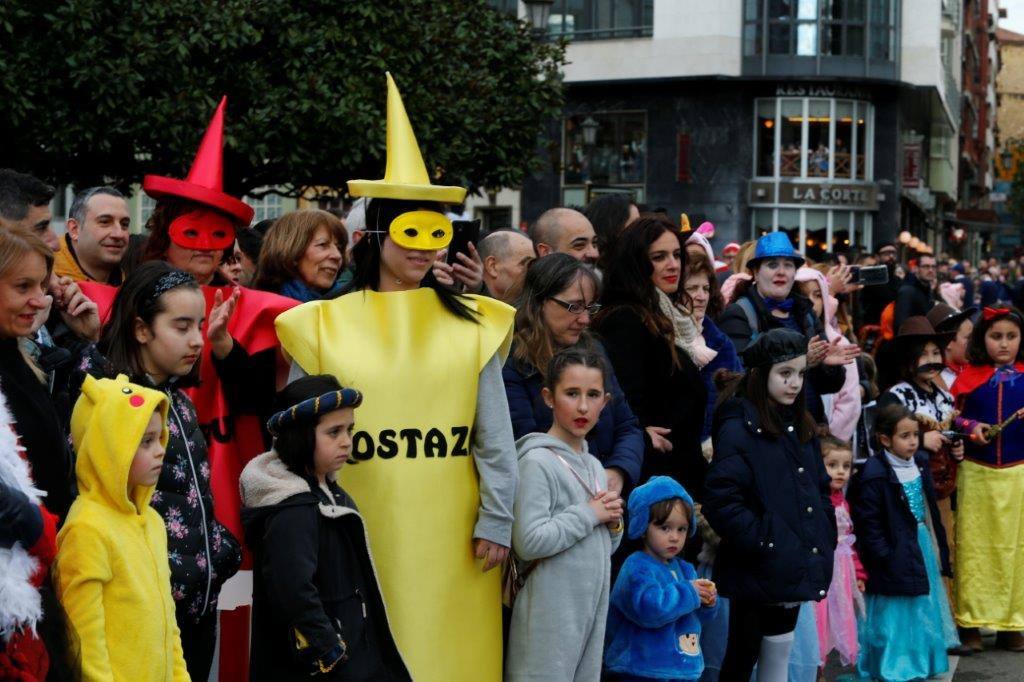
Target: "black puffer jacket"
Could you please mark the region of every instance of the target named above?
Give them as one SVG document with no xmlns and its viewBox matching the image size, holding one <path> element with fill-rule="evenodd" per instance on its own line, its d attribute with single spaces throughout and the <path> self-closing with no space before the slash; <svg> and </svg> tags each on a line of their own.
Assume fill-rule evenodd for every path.
<svg viewBox="0 0 1024 682">
<path fill-rule="evenodd" d="M 896 295 L 894 311 L 894 331 L 898 332 L 900 327 L 907 318 L 913 316 L 925 316 L 937 302 L 936 293 L 932 287 L 919 279 L 915 274 L 909 273 L 904 279 Z"/>
<path fill-rule="evenodd" d="M 362 522 L 353 502 L 333 481 L 327 482 L 328 492 L 288 470 L 272 450 L 250 461 L 240 477 L 246 541 L 254 556 L 253 624 L 250 668 L 252 681 L 309 680 L 314 671 L 331 670 L 315 679 L 392 681 L 412 679 L 392 637 Z"/>
<path fill-rule="evenodd" d="M 923 557 L 917 540 L 917 522 L 908 505 L 903 487 L 900 483 L 892 466 L 883 455 L 868 458 L 859 475 L 852 480 L 848 496 L 857 536 L 858 553 L 868 573 L 866 592 L 888 595 L 917 596 L 929 593 L 929 584 Z M 938 548 L 943 575 L 950 575 L 949 552 L 946 536 L 937 505 L 937 499 L 926 455 L 920 450 L 915 456 L 915 463 L 919 469 L 933 533 Z"/>
<path fill-rule="evenodd" d="M 168 422 L 169 438 L 159 480 L 150 503 L 163 517 L 167 531 L 172 590 L 179 622 L 198 622 L 209 610 L 215 610 L 220 588 L 225 581 L 237 572 L 241 561 L 240 542 L 215 518 L 206 439 L 200 430 L 194 406 L 183 391 L 174 389 L 172 383 L 157 387 L 146 377 L 133 377 L 132 381 L 167 393 L 170 403 Z M 92 346 L 84 356 L 79 368 L 98 377 L 116 377 L 116 371 L 97 349 Z"/>
<path fill-rule="evenodd" d="M 731 398 L 717 409 L 713 431 L 714 455 L 705 485 L 704 515 L 721 540 L 714 568 L 714 579 L 723 595 L 756 604 L 771 604 L 817 600 L 825 597 L 831 580 L 837 532 L 834 510 L 830 500 L 830 484 L 816 438 L 801 444 L 793 430 L 776 439 L 764 434 L 754 405 L 744 398 Z"/>
</svg>

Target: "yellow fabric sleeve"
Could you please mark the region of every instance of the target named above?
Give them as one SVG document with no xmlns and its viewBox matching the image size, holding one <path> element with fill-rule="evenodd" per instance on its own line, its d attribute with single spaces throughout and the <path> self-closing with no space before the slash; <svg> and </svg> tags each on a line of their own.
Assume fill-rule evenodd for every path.
<svg viewBox="0 0 1024 682">
<path fill-rule="evenodd" d="M 104 585 L 113 579 L 106 545 L 100 533 L 89 525 L 77 525 L 66 530 L 61 539 L 57 560 L 57 571 L 60 600 L 67 614 L 68 620 L 77 635 L 83 682 L 114 681 L 114 677 L 105 636 L 106 618 L 103 602 Z"/>
<path fill-rule="evenodd" d="M 329 302 L 314 301 L 303 304 L 282 313 L 275 319 L 275 329 L 286 357 L 297 363 L 308 375 L 321 373 L 319 354 L 320 342 L 320 327 L 321 309 L 324 304 Z"/>
</svg>

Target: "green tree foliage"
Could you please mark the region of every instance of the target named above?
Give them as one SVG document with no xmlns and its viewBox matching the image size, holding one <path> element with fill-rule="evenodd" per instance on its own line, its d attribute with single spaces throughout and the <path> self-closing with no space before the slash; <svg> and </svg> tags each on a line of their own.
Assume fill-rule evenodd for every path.
<svg viewBox="0 0 1024 682">
<path fill-rule="evenodd" d="M 179 176 L 186 172 L 206 124 L 222 93 L 228 95 L 224 181 L 231 192 L 244 193 L 265 186 L 281 186 L 293 195 L 310 186 L 341 187 L 347 178 L 382 178 L 384 167 L 385 69 L 396 78 L 428 166 L 438 172 L 436 182 L 465 183 L 473 189 L 519 185 L 535 158 L 539 133 L 562 106 L 560 68 L 564 62 L 564 45 L 537 43 L 526 24 L 490 8 L 485 0 L 3 0 L 0 4 L 0 165 L 27 171 L 53 182 L 83 185 L 105 182 L 126 186 L 149 172 Z"/>
</svg>

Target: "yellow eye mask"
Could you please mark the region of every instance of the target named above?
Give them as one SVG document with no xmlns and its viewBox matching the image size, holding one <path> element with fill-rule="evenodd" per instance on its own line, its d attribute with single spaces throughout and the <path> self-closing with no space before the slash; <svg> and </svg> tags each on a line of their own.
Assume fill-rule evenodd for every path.
<svg viewBox="0 0 1024 682">
<path fill-rule="evenodd" d="M 389 236 L 398 245 L 406 249 L 427 251 L 434 250 L 440 250 L 446 248 L 452 240 L 453 230 L 450 220 L 444 215 L 435 211 L 417 210 L 401 214 L 392 221 L 389 230 Z"/>
</svg>

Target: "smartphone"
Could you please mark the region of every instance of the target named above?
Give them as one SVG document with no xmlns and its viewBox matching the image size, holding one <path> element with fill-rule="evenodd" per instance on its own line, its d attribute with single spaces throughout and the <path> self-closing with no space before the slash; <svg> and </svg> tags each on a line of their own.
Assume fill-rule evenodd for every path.
<svg viewBox="0 0 1024 682">
<path fill-rule="evenodd" d="M 860 284 L 866 286 L 878 285 L 888 283 L 889 279 L 888 268 L 884 265 L 879 265 L 875 266 L 851 266 L 852 274 L 850 283 L 855 284 Z"/>
<path fill-rule="evenodd" d="M 456 220 L 452 221 L 453 231 L 453 237 L 448 249 L 446 260 L 447 263 L 451 264 L 459 262 L 456 254 L 460 253 L 464 253 L 469 257 L 468 245 L 471 241 L 475 246 L 479 239 L 481 228 L 481 219 L 473 220 Z"/>
</svg>

